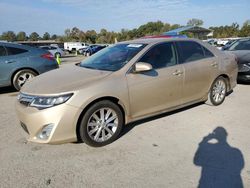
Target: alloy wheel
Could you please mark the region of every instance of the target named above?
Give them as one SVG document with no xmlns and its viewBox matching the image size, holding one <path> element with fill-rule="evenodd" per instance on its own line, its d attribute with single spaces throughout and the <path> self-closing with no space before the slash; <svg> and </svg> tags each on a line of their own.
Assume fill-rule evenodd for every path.
<svg viewBox="0 0 250 188">
<path fill-rule="evenodd" d="M 90 138 L 95 141 L 98 142 L 104 142 L 110 139 L 115 133 L 117 129 L 119 120 L 118 121 L 118 117 L 116 113 L 113 109 L 109 108 L 100 108 L 91 115 L 88 121 L 87 126 L 87 132 Z"/>
</svg>

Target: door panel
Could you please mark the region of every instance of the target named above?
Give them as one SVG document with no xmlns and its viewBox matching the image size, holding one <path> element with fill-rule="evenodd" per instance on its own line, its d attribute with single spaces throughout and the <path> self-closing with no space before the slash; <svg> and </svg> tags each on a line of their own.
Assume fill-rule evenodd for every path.
<svg viewBox="0 0 250 188">
<path fill-rule="evenodd" d="M 182 98 L 181 100 L 182 95 L 183 75 L 184 70 L 182 65 L 176 65 L 159 69 L 155 69 L 144 73 L 133 73 L 127 74 L 127 81 L 129 90 L 130 104 L 130 110 L 132 118 L 134 118 L 146 115 L 153 113 L 182 104 Z"/>
<path fill-rule="evenodd" d="M 183 64 L 185 72 L 183 90 L 183 102 L 185 103 L 193 101 L 198 100 L 204 97 L 207 92 L 209 91 L 211 84 L 216 76 L 218 69 L 218 67 L 215 56 L 211 58 L 208 58 L 196 61 Z"/>
<path fill-rule="evenodd" d="M 2 46 L 0 46 L 0 86 L 5 86 L 10 84 L 9 77 L 9 75 L 11 71 L 11 65 L 10 65 L 11 63 L 9 58 L 8 58 L 6 49 Z"/>
</svg>

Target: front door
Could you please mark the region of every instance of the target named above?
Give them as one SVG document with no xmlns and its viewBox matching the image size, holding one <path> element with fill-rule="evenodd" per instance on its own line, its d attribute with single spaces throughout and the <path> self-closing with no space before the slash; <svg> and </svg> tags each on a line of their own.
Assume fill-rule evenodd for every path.
<svg viewBox="0 0 250 188">
<path fill-rule="evenodd" d="M 149 71 L 140 73 L 127 73 L 127 81 L 129 90 L 130 104 L 130 110 L 132 118 L 136 118 L 142 116 L 153 114 L 159 112 L 168 108 L 174 107 L 182 103 L 181 96 L 182 98 L 183 74 L 183 65 L 178 65 L 175 50 L 175 45 L 171 42 L 166 42 L 157 45 L 151 48 L 139 61 L 140 62 L 150 63 L 152 65 L 153 69 Z"/>
</svg>

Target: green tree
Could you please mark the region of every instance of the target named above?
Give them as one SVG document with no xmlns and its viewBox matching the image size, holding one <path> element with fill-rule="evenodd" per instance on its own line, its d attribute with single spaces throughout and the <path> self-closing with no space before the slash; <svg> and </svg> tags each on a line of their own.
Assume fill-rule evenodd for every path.
<svg viewBox="0 0 250 188">
<path fill-rule="evenodd" d="M 38 38 L 40 38 L 38 33 L 34 32 L 32 32 L 29 37 L 29 39 L 32 41 L 36 41 L 40 39 Z"/>
<path fill-rule="evenodd" d="M 16 37 L 16 40 L 19 41 L 26 41 L 27 39 L 26 33 L 23 31 L 22 31 L 18 33 Z"/>
<path fill-rule="evenodd" d="M 250 20 L 246 20 L 248 21 L 245 21 L 239 33 L 239 36 L 242 37 L 249 37 L 250 35 Z"/>
<path fill-rule="evenodd" d="M 6 31 L 8 32 L 3 32 L 2 35 L 1 39 L 4 40 L 11 42 L 15 41 L 16 39 L 16 34 L 12 31 Z"/>
<path fill-rule="evenodd" d="M 43 40 L 49 40 L 50 38 L 50 34 L 47 32 L 45 32 L 43 36 Z"/>
<path fill-rule="evenodd" d="M 55 34 L 53 34 L 51 37 L 52 40 L 55 40 L 59 37 Z"/>
<path fill-rule="evenodd" d="M 79 31 L 81 30 L 76 27 L 73 27 L 70 33 L 70 38 L 75 41 L 79 41 L 79 36 L 81 31 Z"/>
<path fill-rule="evenodd" d="M 149 22 L 145 24 L 140 26 L 137 31 L 136 37 L 142 37 L 148 35 L 156 35 L 161 34 L 162 28 L 164 27 L 164 23 L 160 21 L 156 21 L 158 22 Z"/>
<path fill-rule="evenodd" d="M 187 22 L 188 27 L 189 26 L 202 26 L 204 22 L 202 21 L 204 20 L 193 18 L 191 19 Z"/>
<path fill-rule="evenodd" d="M 86 41 L 84 42 L 95 44 L 98 36 L 95 30 L 88 30 L 88 32 L 87 30 L 85 34 L 84 32 L 84 36 L 86 38 L 82 41 Z"/>
</svg>

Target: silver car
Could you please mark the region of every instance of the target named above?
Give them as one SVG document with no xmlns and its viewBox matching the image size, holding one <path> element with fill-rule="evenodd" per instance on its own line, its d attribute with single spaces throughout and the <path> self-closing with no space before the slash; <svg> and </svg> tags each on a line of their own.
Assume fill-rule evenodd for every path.
<svg viewBox="0 0 250 188">
<path fill-rule="evenodd" d="M 60 48 L 56 46 L 40 46 L 40 48 L 48 51 L 55 57 L 59 56 L 60 57 L 64 56 L 65 54 L 65 52 Z"/>
</svg>

